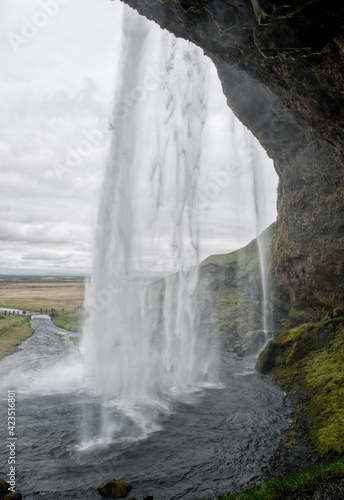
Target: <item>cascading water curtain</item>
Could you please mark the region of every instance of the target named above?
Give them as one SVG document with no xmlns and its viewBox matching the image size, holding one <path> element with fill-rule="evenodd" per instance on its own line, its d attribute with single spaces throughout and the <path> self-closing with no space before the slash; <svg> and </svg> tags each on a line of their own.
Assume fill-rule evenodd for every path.
<svg viewBox="0 0 344 500">
<path fill-rule="evenodd" d="M 182 397 L 202 384 L 212 382 L 211 374 L 213 366 L 208 338 L 202 337 L 197 326 L 198 308 L 194 295 L 197 279 L 199 238 L 198 215 L 194 208 L 201 163 L 202 133 L 207 111 L 209 63 L 200 49 L 184 41 L 179 41 L 133 11 L 125 9 L 123 25 L 122 57 L 115 100 L 112 149 L 107 166 L 99 213 L 93 269 L 86 300 L 88 315 L 82 348 L 85 361 L 85 372 L 89 386 L 95 395 L 102 395 L 103 406 L 117 412 L 109 418 L 108 410 L 103 411 L 103 426 L 109 439 L 116 439 L 114 428 L 122 438 L 126 431 L 139 436 L 151 428 L 154 414 L 168 410 L 171 400 Z M 164 266 L 178 270 L 174 275 L 149 285 L 138 284 L 137 276 L 164 270 Z M 109 420 L 120 416 L 125 424 L 109 428 Z"/>
</svg>

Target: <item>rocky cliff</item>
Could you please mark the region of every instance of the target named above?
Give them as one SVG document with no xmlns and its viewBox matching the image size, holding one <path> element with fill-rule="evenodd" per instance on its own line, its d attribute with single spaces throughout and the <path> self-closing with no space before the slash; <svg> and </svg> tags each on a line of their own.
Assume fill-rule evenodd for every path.
<svg viewBox="0 0 344 500">
<path fill-rule="evenodd" d="M 344 136 L 344 4 L 331 0 L 231 0 L 123 0 L 139 12 L 175 34 L 199 45 L 215 64 L 229 105 L 241 121 L 253 132 L 274 162 L 279 178 L 278 209 L 275 244 L 270 267 L 276 291 L 276 300 L 297 307 L 341 304 L 344 300 L 344 186 L 343 182 Z"/>
</svg>

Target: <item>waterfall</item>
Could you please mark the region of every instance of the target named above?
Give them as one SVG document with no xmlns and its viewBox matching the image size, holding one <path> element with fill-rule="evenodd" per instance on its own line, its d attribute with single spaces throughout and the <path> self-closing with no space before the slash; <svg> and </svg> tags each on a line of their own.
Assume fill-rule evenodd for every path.
<svg viewBox="0 0 344 500">
<path fill-rule="evenodd" d="M 200 174 L 202 134 L 207 112 L 209 62 L 198 47 L 175 38 L 127 8 L 124 15 L 122 51 L 113 117 L 113 138 L 100 205 L 92 274 L 86 295 L 87 320 L 82 348 L 84 356 L 85 375 L 92 390 L 103 397 L 103 407 L 114 408 L 122 419 L 131 418 L 119 430 L 104 409 L 101 423 L 103 436 L 115 440 L 114 434 L 142 435 L 150 429 L 157 411 L 169 411 L 170 402 L 175 398 L 181 398 L 205 384 L 216 382 L 215 369 L 208 338 L 201 336 L 197 327 L 201 308 L 195 297 L 199 257 L 199 237 L 198 214 L 193 208 Z M 163 270 L 164 264 L 166 268 L 176 271 L 172 276 L 149 283 L 144 282 L 147 275 Z"/>
<path fill-rule="evenodd" d="M 258 163 L 259 151 L 257 148 L 257 143 L 252 141 L 252 137 L 247 137 L 246 150 L 248 154 L 247 160 L 251 166 L 252 176 L 253 198 L 255 207 L 256 225 L 256 234 L 259 259 L 259 264 L 261 287 L 261 312 L 262 326 L 265 336 L 265 342 L 269 341 L 269 335 L 271 332 L 271 323 L 269 314 L 268 293 L 269 286 L 268 283 L 268 267 L 269 243 L 268 233 L 264 230 L 268 224 L 268 220 L 266 212 L 266 205 L 264 184 L 264 180 L 259 172 Z"/>
</svg>

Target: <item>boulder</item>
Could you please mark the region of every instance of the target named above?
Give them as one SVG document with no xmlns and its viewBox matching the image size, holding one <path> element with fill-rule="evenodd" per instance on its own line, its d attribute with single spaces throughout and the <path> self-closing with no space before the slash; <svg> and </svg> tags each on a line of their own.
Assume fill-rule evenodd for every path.
<svg viewBox="0 0 344 500">
<path fill-rule="evenodd" d="M 22 494 L 19 492 L 12 493 L 14 492 L 9 491 L 9 489 L 11 485 L 9 483 L 2 479 L 0 479 L 0 500 L 22 500 Z"/>
<path fill-rule="evenodd" d="M 275 358 L 279 353 L 281 349 L 280 345 L 276 342 L 270 341 L 259 355 L 258 359 L 255 366 L 256 370 L 262 373 L 269 373 L 275 365 Z"/>
<path fill-rule="evenodd" d="M 132 488 L 132 485 L 124 482 L 120 480 L 113 479 L 113 480 L 104 483 L 98 487 L 98 491 L 102 496 L 110 498 L 125 498 L 129 493 Z"/>
<path fill-rule="evenodd" d="M 250 331 L 243 335 L 239 342 L 234 346 L 234 352 L 240 357 L 242 357 L 258 353 L 263 347 L 266 341 L 266 338 L 271 338 L 273 334 L 272 332 L 266 332 L 259 330 L 257 331 Z"/>
</svg>

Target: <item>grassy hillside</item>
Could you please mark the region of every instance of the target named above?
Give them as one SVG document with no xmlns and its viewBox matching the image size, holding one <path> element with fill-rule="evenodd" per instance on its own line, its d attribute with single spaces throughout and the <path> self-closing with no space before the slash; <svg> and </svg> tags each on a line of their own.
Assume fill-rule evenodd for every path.
<svg viewBox="0 0 344 500">
<path fill-rule="evenodd" d="M 249 330 L 258 330 L 262 328 L 262 293 L 259 252 L 257 238 L 243 248 L 228 254 L 210 256 L 201 263 L 200 268 L 199 295 L 203 305 L 202 328 L 211 329 L 215 335 L 220 336 L 232 344 Z M 274 223 L 261 236 L 265 249 L 265 256 L 268 260 L 271 249 L 271 243 L 274 232 Z"/>
<path fill-rule="evenodd" d="M 317 489 L 321 496 L 315 498 L 326 500 L 328 498 L 335 498 L 331 495 L 334 485 L 343 478 L 344 462 L 344 458 L 340 458 L 325 464 L 308 470 L 293 474 L 271 478 L 263 483 L 248 490 L 223 496 L 218 500 L 294 500 L 306 498 L 313 498 L 313 495 Z M 339 492 L 338 500 L 342 497 Z M 302 496 L 304 495 L 312 495 L 310 496 Z"/>
<path fill-rule="evenodd" d="M 74 332 L 81 332 L 85 321 L 86 316 L 86 312 L 82 309 L 76 310 L 64 313 L 59 313 L 58 315 L 52 316 L 52 322 L 57 326 L 64 329 Z"/>
<path fill-rule="evenodd" d="M 30 325 L 30 318 L 21 316 L 4 316 L 4 314 L 0 314 L 0 358 L 12 353 L 16 350 L 17 346 L 24 340 L 31 336 L 34 332 Z"/>
</svg>

